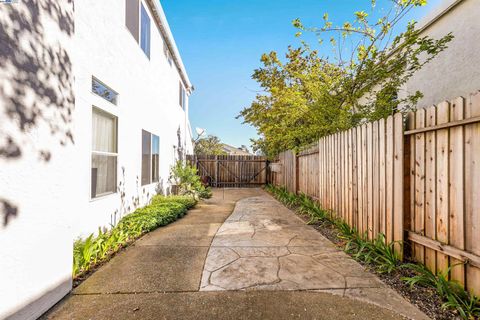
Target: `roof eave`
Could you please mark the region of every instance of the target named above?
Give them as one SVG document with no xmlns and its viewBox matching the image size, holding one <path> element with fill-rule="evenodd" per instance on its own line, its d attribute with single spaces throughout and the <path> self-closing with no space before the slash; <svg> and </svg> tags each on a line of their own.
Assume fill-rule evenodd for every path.
<svg viewBox="0 0 480 320">
<path fill-rule="evenodd" d="M 190 81 L 181 57 L 177 46 L 170 28 L 165 14 L 159 0 L 146 0 L 149 4 L 152 10 L 152 13 L 155 18 L 158 27 L 173 57 L 174 62 L 178 70 L 186 88 L 189 93 L 193 92 L 194 88 Z"/>
</svg>

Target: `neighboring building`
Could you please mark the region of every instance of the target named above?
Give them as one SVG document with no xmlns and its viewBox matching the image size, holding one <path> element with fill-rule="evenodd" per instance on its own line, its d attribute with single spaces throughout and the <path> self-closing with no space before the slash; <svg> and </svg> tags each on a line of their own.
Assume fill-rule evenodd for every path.
<svg viewBox="0 0 480 320">
<path fill-rule="evenodd" d="M 248 150 L 248 149 L 246 146 L 236 147 L 223 143 L 222 146 L 222 150 L 229 155 L 246 155 L 244 156 L 253 155 Z"/>
<path fill-rule="evenodd" d="M 438 39 L 451 32 L 455 38 L 448 44 L 448 48 L 427 64 L 422 69 L 415 73 L 405 86 L 406 92 L 400 94 L 413 94 L 418 90 L 425 96 L 418 102 L 418 107 L 427 107 L 443 100 L 450 100 L 460 96 L 467 97 L 470 93 L 478 91 L 480 87 L 480 36 L 480 0 L 443 0 L 440 5 L 418 24 L 422 36 L 427 36 Z"/>
<path fill-rule="evenodd" d="M 4 223 L 0 225 L 0 318 L 11 316 L 15 319 L 35 319 L 71 290 L 72 246 L 74 239 L 97 231 L 99 227 L 115 225 L 123 216 L 144 205 L 158 192 L 168 192 L 170 167 L 179 159 L 193 152 L 192 137 L 188 115 L 188 99 L 193 90 L 159 0 L 88 0 L 74 1 L 26 0 L 10 4 L 0 4 L 0 146 L 0 217 Z"/>
</svg>

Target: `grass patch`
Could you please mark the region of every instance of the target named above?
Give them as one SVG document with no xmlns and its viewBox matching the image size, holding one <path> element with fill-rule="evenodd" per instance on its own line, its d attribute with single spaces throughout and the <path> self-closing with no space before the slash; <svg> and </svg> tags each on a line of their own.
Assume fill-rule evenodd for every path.
<svg viewBox="0 0 480 320">
<path fill-rule="evenodd" d="M 284 188 L 269 185 L 264 188 L 281 202 L 292 209 L 304 215 L 308 216 L 310 224 L 324 224 L 333 226 L 338 232 L 337 237 L 342 240 L 343 249 L 357 260 L 371 267 L 380 274 L 391 274 L 397 271 L 406 270 L 412 275 L 401 279 L 413 289 L 418 286 L 433 289 L 443 301 L 442 308 L 455 311 L 462 319 L 480 319 L 480 298 L 470 294 L 457 282 L 448 280 L 448 275 L 454 266 L 442 273 L 435 274 L 428 270 L 425 266 L 413 263 L 402 263 L 394 248 L 403 244 L 399 242 L 386 243 L 385 236 L 381 234 L 373 241 L 368 240 L 366 235 L 362 235 L 343 221 L 335 218 L 331 212 L 324 210 L 314 201 L 304 194 L 297 195 L 289 192 Z"/>
<path fill-rule="evenodd" d="M 138 209 L 134 212 L 122 218 L 118 224 L 110 230 L 104 232 L 100 227 L 97 235 L 92 234 L 85 239 L 79 239 L 74 243 L 73 264 L 73 279 L 78 278 L 89 272 L 93 268 L 101 263 L 106 261 L 115 253 L 144 234 L 154 230 L 159 227 L 166 225 L 184 216 L 189 209 L 196 205 L 197 201 L 193 197 L 187 196 L 172 196 L 168 197 L 160 196 L 155 196 L 152 200 L 150 205 Z"/>
</svg>

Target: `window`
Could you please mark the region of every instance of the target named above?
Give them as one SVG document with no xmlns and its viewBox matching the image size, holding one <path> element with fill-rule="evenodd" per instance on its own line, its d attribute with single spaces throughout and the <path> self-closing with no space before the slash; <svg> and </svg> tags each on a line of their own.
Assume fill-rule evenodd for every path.
<svg viewBox="0 0 480 320">
<path fill-rule="evenodd" d="M 110 102 L 116 105 L 117 101 L 118 93 L 116 92 L 112 89 L 104 84 L 100 81 L 94 77 L 92 77 L 92 92 Z"/>
<path fill-rule="evenodd" d="M 148 131 L 142 130 L 142 181 L 142 185 L 150 184 L 151 174 L 151 135 Z"/>
<path fill-rule="evenodd" d="M 135 39 L 137 43 L 140 42 L 141 48 L 148 58 L 150 58 L 150 43 L 151 39 L 150 28 L 151 30 L 150 22 L 150 18 L 148 15 L 148 13 L 143 4 L 140 5 L 139 0 L 125 0 L 126 5 L 125 18 L 125 23 L 127 28 L 132 35 Z"/>
<path fill-rule="evenodd" d="M 145 8 L 142 3 L 141 8 L 141 38 L 140 36 L 141 43 L 141 47 L 144 52 L 147 56 L 149 59 L 150 57 L 150 19 L 147 12 Z"/>
<path fill-rule="evenodd" d="M 186 102 L 186 92 L 181 82 L 179 82 L 179 104 L 182 109 L 185 110 Z"/>
<path fill-rule="evenodd" d="M 159 182 L 159 137 L 150 133 L 150 132 L 143 130 L 142 131 L 142 185 L 146 185 L 155 182 Z"/>
<path fill-rule="evenodd" d="M 159 180 L 159 137 L 155 135 L 152 135 L 152 181 L 154 182 L 158 182 Z"/>
<path fill-rule="evenodd" d="M 91 198 L 95 198 L 116 192 L 117 174 L 117 119 L 118 118 L 93 107 L 92 126 L 92 154 L 91 177 Z"/>
<path fill-rule="evenodd" d="M 139 38 L 139 1 L 137 0 L 125 0 L 126 8 L 126 18 L 125 16 L 126 22 L 126 26 L 129 31 L 135 39 L 138 44 Z"/>
</svg>

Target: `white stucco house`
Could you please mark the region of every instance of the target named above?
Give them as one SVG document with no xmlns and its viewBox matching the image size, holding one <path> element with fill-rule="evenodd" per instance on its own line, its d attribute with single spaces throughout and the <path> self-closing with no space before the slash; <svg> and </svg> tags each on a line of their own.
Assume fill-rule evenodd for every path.
<svg viewBox="0 0 480 320">
<path fill-rule="evenodd" d="M 75 239 L 97 231 L 99 227 L 109 227 L 116 224 L 121 217 L 146 204 L 156 192 L 168 192 L 170 167 L 180 158 L 193 152 L 192 137 L 188 115 L 189 97 L 193 90 L 159 0 L 21 0 L 10 4 L 0 3 L 0 287 L 0 318 L 35 319 L 52 306 L 71 290 L 72 246 Z"/>
</svg>

